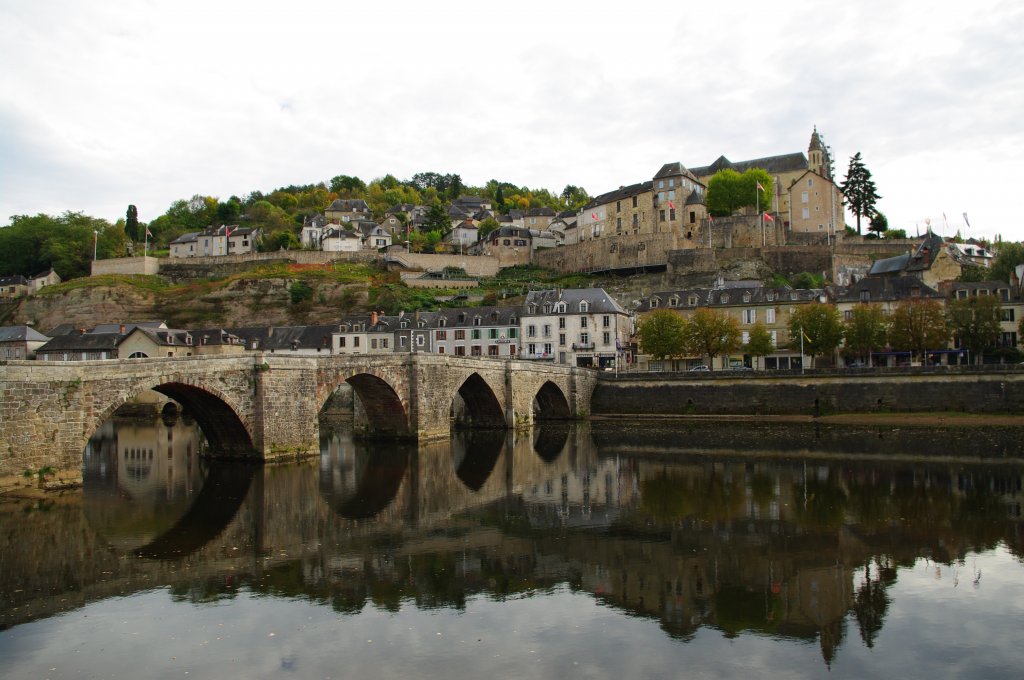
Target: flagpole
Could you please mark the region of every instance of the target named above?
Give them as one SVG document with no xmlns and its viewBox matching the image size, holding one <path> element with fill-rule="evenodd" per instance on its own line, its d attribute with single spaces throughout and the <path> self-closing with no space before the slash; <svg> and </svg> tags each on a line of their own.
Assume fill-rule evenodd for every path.
<svg viewBox="0 0 1024 680">
<path fill-rule="evenodd" d="M 805 365 L 804 356 L 805 358 L 804 349 L 804 330 L 802 324 L 800 327 L 800 335 L 801 357 L 801 374 L 803 374 L 805 369 Z"/>
</svg>

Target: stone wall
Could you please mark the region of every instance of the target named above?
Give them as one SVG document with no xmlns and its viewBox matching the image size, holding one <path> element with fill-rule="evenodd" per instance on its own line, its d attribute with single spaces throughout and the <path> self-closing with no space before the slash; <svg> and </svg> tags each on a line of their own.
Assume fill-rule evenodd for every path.
<svg viewBox="0 0 1024 680">
<path fill-rule="evenodd" d="M 450 254 L 402 253 L 390 253 L 386 258 L 389 263 L 394 263 L 406 269 L 423 271 L 440 272 L 447 268 L 463 269 L 469 276 L 478 276 L 491 277 L 496 276 L 502 265 L 498 258 L 482 255 L 478 256 Z"/>
<path fill-rule="evenodd" d="M 156 275 L 160 268 L 160 259 L 148 256 L 116 258 L 91 261 L 91 276 L 110 275 L 116 274 L 121 275 Z"/>
<path fill-rule="evenodd" d="M 667 264 L 669 251 L 677 249 L 679 238 L 674 234 L 642 234 L 640 235 L 604 236 L 569 246 L 537 251 L 534 255 L 534 263 L 542 267 L 556 270 L 562 273 L 589 272 L 636 268 L 661 267 Z"/>
<path fill-rule="evenodd" d="M 720 415 L 826 415 L 832 413 L 921 412 L 1024 413 L 1024 367 L 996 371 L 980 367 L 940 371 L 891 370 L 865 373 L 826 373 L 810 375 L 744 375 L 636 374 L 616 377 L 601 375 L 592 397 L 592 413 L 606 415 L 629 414 L 648 415 L 669 414 Z"/>
</svg>

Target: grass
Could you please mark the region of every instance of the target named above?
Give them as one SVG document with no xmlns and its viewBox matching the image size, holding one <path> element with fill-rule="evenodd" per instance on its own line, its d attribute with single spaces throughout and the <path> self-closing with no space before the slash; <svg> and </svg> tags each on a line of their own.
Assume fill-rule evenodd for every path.
<svg viewBox="0 0 1024 680">
<path fill-rule="evenodd" d="M 102 287 L 116 287 L 123 286 L 154 293 L 158 293 L 170 290 L 172 286 L 159 277 L 151 275 L 103 275 L 78 278 L 43 288 L 36 295 L 40 297 L 62 295 L 72 290 Z"/>
</svg>

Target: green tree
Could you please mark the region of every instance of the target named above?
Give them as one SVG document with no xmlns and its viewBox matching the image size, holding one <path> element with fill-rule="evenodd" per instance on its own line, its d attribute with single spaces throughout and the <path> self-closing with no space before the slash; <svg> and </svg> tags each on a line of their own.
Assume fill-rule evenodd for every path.
<svg viewBox="0 0 1024 680">
<path fill-rule="evenodd" d="M 714 359 L 719 355 L 731 353 L 740 347 L 742 336 L 736 320 L 717 310 L 706 308 L 700 308 L 685 322 L 683 336 L 685 349 L 688 353 L 709 357 L 709 368 L 713 370 Z"/>
<path fill-rule="evenodd" d="M 339 196 L 337 197 L 346 199 L 355 198 L 361 198 L 366 189 L 366 185 L 358 176 L 339 175 L 331 179 L 329 185 L 329 190 Z"/>
<path fill-rule="evenodd" d="M 498 229 L 500 225 L 495 218 L 489 217 L 481 221 L 478 226 L 478 240 L 483 240 L 491 233 Z"/>
<path fill-rule="evenodd" d="M 886 217 L 881 211 L 873 211 L 870 217 L 870 221 L 868 229 L 882 239 L 884 233 L 888 231 L 888 222 Z"/>
<path fill-rule="evenodd" d="M 975 363 L 982 363 L 983 351 L 996 345 L 1000 337 L 1001 306 L 997 297 L 992 295 L 976 296 L 950 300 L 947 306 L 947 318 L 950 330 L 957 340 L 959 347 L 968 349 Z"/>
<path fill-rule="evenodd" d="M 884 235 L 884 238 L 889 239 L 907 239 L 907 234 L 904 229 L 887 229 Z"/>
<path fill-rule="evenodd" d="M 578 210 L 589 202 L 591 199 L 584 188 L 573 185 L 566 185 L 559 197 L 564 207 L 571 210 Z"/>
<path fill-rule="evenodd" d="M 856 226 L 857 234 L 861 235 L 861 218 L 873 215 L 875 211 L 874 206 L 881 197 L 877 193 L 875 183 L 871 178 L 871 174 L 864 164 L 859 151 L 851 159 L 848 167 L 847 176 L 840 187 L 846 199 L 849 208 L 856 217 Z"/>
<path fill-rule="evenodd" d="M 993 280 L 1003 282 L 1008 282 L 1017 265 L 1024 264 L 1024 243 L 1018 242 L 1001 242 L 998 247 L 998 252 L 992 265 L 989 275 L 989 280 Z"/>
<path fill-rule="evenodd" d="M 798 307 L 791 315 L 788 326 L 792 347 L 799 347 L 803 335 L 805 353 L 812 357 L 812 366 L 816 357 L 832 353 L 839 345 L 843 338 L 843 326 L 838 312 L 832 305 L 816 302 Z"/>
<path fill-rule="evenodd" d="M 748 341 L 744 347 L 744 351 L 759 360 L 761 358 L 772 353 L 775 349 L 771 334 L 763 322 L 757 321 L 751 328 L 748 334 Z M 760 360 L 756 366 L 760 369 Z"/>
<path fill-rule="evenodd" d="M 890 346 L 895 350 L 911 350 L 917 358 L 922 356 L 926 351 L 945 348 L 949 338 L 949 329 L 942 302 L 932 299 L 916 299 L 900 302 L 890 315 L 888 333 Z"/>
<path fill-rule="evenodd" d="M 263 237 L 258 245 L 258 249 L 262 252 L 270 252 L 282 250 L 301 249 L 301 243 L 295 233 L 289 228 L 272 232 Z"/>
<path fill-rule="evenodd" d="M 732 169 L 725 169 L 718 172 L 709 180 L 705 199 L 708 210 L 715 216 L 727 216 L 744 207 L 753 207 L 758 212 L 772 209 L 772 188 L 775 182 L 769 172 L 760 168 L 750 168 L 741 175 Z"/>
<path fill-rule="evenodd" d="M 134 205 L 129 205 L 126 212 L 125 227 L 126 234 L 129 240 L 134 241 L 139 241 L 143 240 L 143 234 L 140 230 L 137 207 Z"/>
<path fill-rule="evenodd" d="M 434 202 L 428 209 L 424 215 L 424 220 L 421 228 L 425 232 L 438 231 L 442 237 L 451 231 L 451 220 L 446 209 L 440 202 Z"/>
<path fill-rule="evenodd" d="M 845 345 L 845 353 L 849 356 L 854 356 L 862 359 L 866 362 L 872 352 L 878 351 L 886 346 L 886 337 L 887 325 L 884 312 L 880 305 L 872 304 L 859 304 L 851 310 L 851 318 L 846 322 L 844 331 Z"/>
<path fill-rule="evenodd" d="M 675 312 L 667 309 L 656 309 L 643 317 L 637 330 L 641 351 L 659 360 L 682 355 L 684 351 L 684 331 L 686 323 L 682 316 Z"/>
</svg>

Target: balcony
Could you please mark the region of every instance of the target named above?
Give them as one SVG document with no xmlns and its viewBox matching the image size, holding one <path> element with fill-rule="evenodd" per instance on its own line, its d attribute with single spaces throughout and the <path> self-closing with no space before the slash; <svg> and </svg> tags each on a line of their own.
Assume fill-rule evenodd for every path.
<svg viewBox="0 0 1024 680">
<path fill-rule="evenodd" d="M 583 342 L 574 342 L 572 345 L 572 349 L 575 351 L 591 351 L 595 349 L 595 343 L 593 342 L 581 343 Z"/>
</svg>

